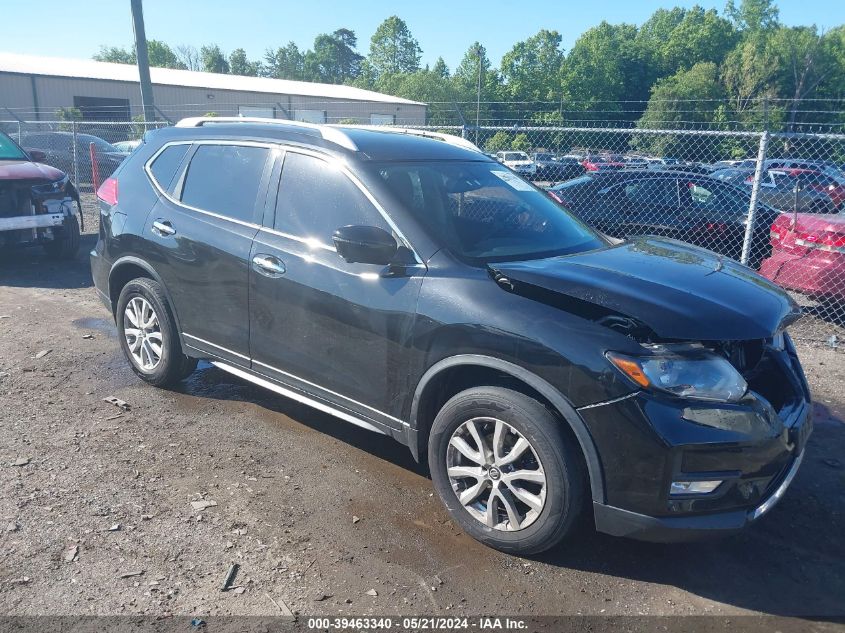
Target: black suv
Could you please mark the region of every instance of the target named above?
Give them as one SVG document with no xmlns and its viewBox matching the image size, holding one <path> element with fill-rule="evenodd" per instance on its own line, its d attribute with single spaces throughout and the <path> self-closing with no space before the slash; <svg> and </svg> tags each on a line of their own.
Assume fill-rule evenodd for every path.
<svg viewBox="0 0 845 633">
<path fill-rule="evenodd" d="M 797 307 L 781 290 L 749 269 L 703 249 L 665 238 L 608 239 L 566 213 L 542 192 L 461 139 L 442 135 L 250 120 L 193 119 L 151 134 L 100 189 L 101 229 L 91 260 L 96 289 L 115 317 L 123 350 L 134 371 L 149 384 L 165 386 L 188 376 L 201 358 L 239 377 L 406 444 L 418 459 L 427 458 L 435 488 L 454 519 L 476 539 L 507 552 L 532 553 L 554 546 L 589 512 L 601 532 L 647 539 L 670 540 L 735 531 L 762 515 L 780 499 L 798 469 L 810 428 L 808 387 L 786 327 L 798 316 Z"/>
</svg>

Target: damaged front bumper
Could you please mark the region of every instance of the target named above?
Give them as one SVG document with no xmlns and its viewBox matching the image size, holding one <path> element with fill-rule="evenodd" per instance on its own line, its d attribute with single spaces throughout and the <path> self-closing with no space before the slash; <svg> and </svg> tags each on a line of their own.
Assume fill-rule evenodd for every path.
<svg viewBox="0 0 845 633">
<path fill-rule="evenodd" d="M 593 502 L 596 527 L 601 532 L 644 540 L 666 542 L 704 538 L 732 533 L 763 516 L 782 498 L 799 469 L 812 428 L 810 394 L 791 342 L 784 350 L 768 349 L 763 360 L 771 385 L 765 396 L 753 387 L 763 388 L 759 377 L 751 382 L 751 389 L 740 403 L 701 403 L 638 392 L 624 398 L 579 409 L 601 456 L 605 485 L 605 500 Z M 696 483 L 704 490 L 685 492 Z M 626 451 L 610 450 L 624 444 Z M 783 397 L 775 401 L 775 388 Z"/>
<path fill-rule="evenodd" d="M 0 218 L 0 231 L 24 230 L 62 226 L 68 214 L 62 212 L 51 213 L 3 218 Z"/>
</svg>

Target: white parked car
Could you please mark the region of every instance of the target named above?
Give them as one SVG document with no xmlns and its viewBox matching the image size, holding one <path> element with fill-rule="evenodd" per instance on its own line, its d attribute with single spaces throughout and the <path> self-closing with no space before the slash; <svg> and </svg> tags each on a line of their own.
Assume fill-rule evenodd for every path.
<svg viewBox="0 0 845 633">
<path fill-rule="evenodd" d="M 537 165 L 525 152 L 519 151 L 501 151 L 496 154 L 497 160 L 518 174 L 526 176 L 535 176 L 537 169 Z"/>
</svg>

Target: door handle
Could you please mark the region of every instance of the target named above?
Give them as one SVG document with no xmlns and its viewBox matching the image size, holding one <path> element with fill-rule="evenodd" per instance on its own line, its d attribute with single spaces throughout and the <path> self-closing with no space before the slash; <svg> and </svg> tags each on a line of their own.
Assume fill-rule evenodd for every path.
<svg viewBox="0 0 845 633">
<path fill-rule="evenodd" d="M 254 269 L 259 273 L 269 277 L 278 277 L 286 273 L 286 268 L 283 262 L 274 256 L 260 254 L 253 257 L 252 261 Z"/>
<path fill-rule="evenodd" d="M 172 236 L 177 232 L 170 222 L 162 219 L 156 219 L 152 224 L 152 231 L 157 234 L 163 237 Z"/>
</svg>

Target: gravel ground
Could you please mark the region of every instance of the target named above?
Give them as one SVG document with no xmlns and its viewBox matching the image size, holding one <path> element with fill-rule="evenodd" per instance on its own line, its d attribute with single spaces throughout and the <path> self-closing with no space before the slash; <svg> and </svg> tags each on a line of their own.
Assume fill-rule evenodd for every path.
<svg viewBox="0 0 845 633">
<path fill-rule="evenodd" d="M 95 238 L 88 234 L 76 262 L 51 264 L 36 250 L 0 258 L 0 615 L 72 614 L 277 615 L 288 609 L 305 614 L 477 614 L 732 615 L 751 613 L 805 616 L 845 616 L 845 540 L 842 532 L 845 480 L 845 354 L 820 347 L 800 348 L 816 399 L 815 430 L 804 465 L 787 496 L 766 518 L 737 537 L 706 543 L 661 546 L 602 536 L 587 530 L 555 550 L 528 560 L 502 554 L 475 543 L 452 524 L 436 498 L 426 474 L 400 445 L 253 387 L 205 364 L 177 390 L 158 390 L 139 382 L 122 358 L 109 316 L 93 294 L 86 255 Z M 240 565 L 232 590 L 220 592 L 230 565 Z M 114 396 L 130 404 L 125 412 L 102 399 Z"/>
</svg>

